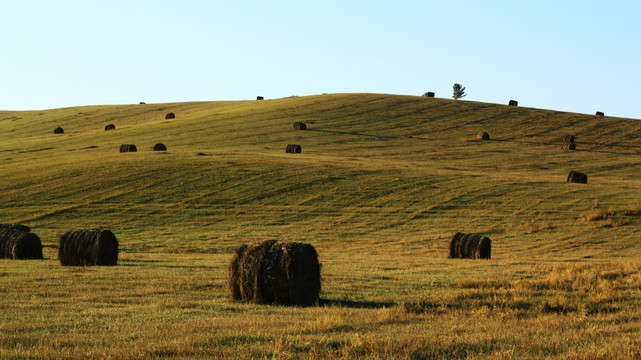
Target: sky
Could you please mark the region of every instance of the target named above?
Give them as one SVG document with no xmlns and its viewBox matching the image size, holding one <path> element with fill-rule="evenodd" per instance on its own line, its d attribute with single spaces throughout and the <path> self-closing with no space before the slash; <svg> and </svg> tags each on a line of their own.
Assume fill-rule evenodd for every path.
<svg viewBox="0 0 641 360">
<path fill-rule="evenodd" d="M 602 110 L 606 115 L 641 119 L 641 1 L 547 0 L 530 1 L 498 0 L 420 1 L 398 0 L 248 1 L 145 0 L 69 1 L 20 0 L 0 3 L 0 110 L 33 110 L 92 105 L 255 99 L 259 95 L 268 99 L 329 93 L 375 93 L 417 95 L 433 90 L 437 97 L 451 98 L 453 83 L 464 85 L 467 96 L 460 100 L 506 104 L 513 98 L 521 106 L 591 114 Z"/>
</svg>

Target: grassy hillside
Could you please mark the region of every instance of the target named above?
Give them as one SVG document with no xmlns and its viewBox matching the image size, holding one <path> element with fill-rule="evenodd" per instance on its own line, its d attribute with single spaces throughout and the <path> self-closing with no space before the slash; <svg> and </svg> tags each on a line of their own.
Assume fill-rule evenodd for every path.
<svg viewBox="0 0 641 360">
<path fill-rule="evenodd" d="M 217 356 L 354 358 L 358 356 L 428 358 L 638 357 L 639 340 L 632 334 L 641 329 L 638 228 L 641 224 L 641 121 L 446 99 L 368 94 L 335 94 L 261 101 L 209 102 L 80 107 L 40 111 L 0 113 L 0 222 L 25 223 L 43 239 L 46 261 L 0 261 L 0 288 L 5 299 L 0 317 L 2 356 L 45 357 L 186 357 Z M 229 302 L 226 287 L 226 267 L 233 249 L 239 244 L 271 238 L 313 243 L 322 263 L 324 308 L 307 309 L 258 306 Z M 57 265 L 57 236 L 68 229 L 85 227 L 111 228 L 121 242 L 119 267 L 72 269 Z M 483 233 L 493 239 L 492 261 L 447 260 L 449 240 L 456 231 Z M 570 169 L 587 173 L 588 185 L 564 182 Z M 561 151 L 561 136 L 575 134 L 577 151 Z M 301 144 L 303 154 L 285 154 L 288 143 Z M 137 145 L 137 153 L 118 153 L 121 143 Z M 167 153 L 150 150 L 158 141 L 168 145 Z M 307 123 L 307 131 L 293 130 L 295 120 Z M 491 141 L 477 141 L 479 131 L 488 131 Z M 57 125 L 64 128 L 65 134 L 52 134 Z M 164 119 L 169 111 L 176 113 L 176 119 Z M 117 130 L 103 131 L 112 122 Z"/>
</svg>

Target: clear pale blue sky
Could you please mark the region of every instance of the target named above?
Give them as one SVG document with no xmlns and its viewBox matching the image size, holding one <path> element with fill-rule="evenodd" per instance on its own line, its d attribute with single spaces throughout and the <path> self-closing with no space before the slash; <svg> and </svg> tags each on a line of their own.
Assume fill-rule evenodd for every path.
<svg viewBox="0 0 641 360">
<path fill-rule="evenodd" d="M 437 97 L 451 97 L 455 81 L 466 87 L 468 95 L 463 100 L 505 103 L 514 98 L 522 106 L 592 114 L 598 110 L 613 116 L 641 118 L 641 0 L 556 0 L 522 1 L 510 0 L 410 1 L 342 0 L 254 1 L 240 0 L 218 1 L 121 1 L 34 1 L 5 1 L 0 4 L 0 110 L 40 109 L 97 104 L 253 99 L 259 94 L 268 98 L 326 93 L 363 92 L 420 95 L 433 90 Z"/>
</svg>

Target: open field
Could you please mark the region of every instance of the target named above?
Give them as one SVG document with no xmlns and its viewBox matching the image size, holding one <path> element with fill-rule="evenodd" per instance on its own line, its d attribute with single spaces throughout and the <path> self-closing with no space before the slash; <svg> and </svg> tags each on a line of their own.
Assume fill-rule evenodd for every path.
<svg viewBox="0 0 641 360">
<path fill-rule="evenodd" d="M 259 101 L 207 102 L 84 107 L 25 112 L 0 112 L 0 223 L 25 223 L 43 240 L 45 260 L 0 260 L 0 358 L 365 358 L 576 359 L 590 358 L 641 359 L 641 191 L 641 121 L 446 99 L 370 94 L 338 94 Z M 226 269 L 235 246 L 265 238 L 313 243 L 322 264 L 322 305 L 310 308 L 251 305 L 229 301 Z M 121 242 L 118 267 L 63 268 L 57 261 L 57 237 L 71 228 L 110 228 Z M 484 261 L 446 259 L 450 239 L 456 231 L 480 233 L 492 238 L 492 259 Z M 565 183 L 570 169 L 588 173 L 588 185 Z M 561 151 L 561 136 L 575 134 L 577 151 Z M 301 144 L 302 154 L 285 154 L 286 144 Z M 136 144 L 138 153 L 118 153 L 121 144 Z M 167 145 L 168 152 L 150 151 L 158 141 Z M 308 131 L 293 130 L 294 121 L 306 122 Z M 475 139 L 480 130 L 491 134 L 489 142 Z M 52 134 L 57 125 L 64 128 L 65 134 Z M 164 119 L 169 111 L 176 113 L 176 119 Z M 117 130 L 103 131 L 112 122 Z"/>
</svg>

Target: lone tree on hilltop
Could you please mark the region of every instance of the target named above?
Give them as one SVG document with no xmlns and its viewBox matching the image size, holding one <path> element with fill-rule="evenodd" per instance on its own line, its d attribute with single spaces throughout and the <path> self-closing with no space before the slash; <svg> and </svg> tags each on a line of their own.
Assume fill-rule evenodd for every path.
<svg viewBox="0 0 641 360">
<path fill-rule="evenodd" d="M 455 83 L 453 86 L 453 97 L 456 101 L 458 99 L 466 96 L 465 91 L 465 87 L 462 87 L 462 85 Z"/>
</svg>

